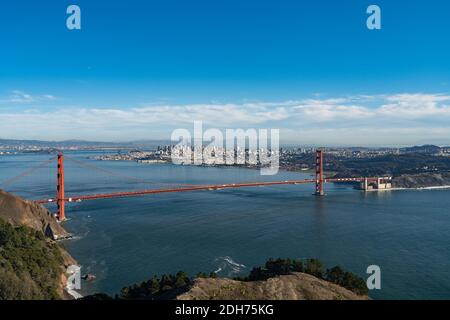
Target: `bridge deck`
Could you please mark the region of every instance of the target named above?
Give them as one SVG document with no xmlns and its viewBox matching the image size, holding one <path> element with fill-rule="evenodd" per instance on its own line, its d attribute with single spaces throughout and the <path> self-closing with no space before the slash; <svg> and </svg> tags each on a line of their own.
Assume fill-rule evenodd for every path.
<svg viewBox="0 0 450 320">
<path fill-rule="evenodd" d="M 140 190 L 138 191 L 121 192 L 101 194 L 75 196 L 69 197 L 65 197 L 63 201 L 73 202 L 99 199 L 103 199 L 127 197 L 140 196 L 145 195 L 167 193 L 184 192 L 188 192 L 210 190 L 231 189 L 249 187 L 253 187 L 281 185 L 292 185 L 316 183 L 316 179 L 307 179 L 303 180 L 281 181 L 265 182 L 243 183 L 230 184 L 208 185 L 194 186 L 181 188 L 159 189 Z M 333 178 L 331 179 L 324 179 L 324 183 L 339 182 L 361 182 L 366 178 Z M 39 200 L 35 202 L 42 204 L 54 202 L 58 199 L 52 197 L 51 199 Z"/>
</svg>

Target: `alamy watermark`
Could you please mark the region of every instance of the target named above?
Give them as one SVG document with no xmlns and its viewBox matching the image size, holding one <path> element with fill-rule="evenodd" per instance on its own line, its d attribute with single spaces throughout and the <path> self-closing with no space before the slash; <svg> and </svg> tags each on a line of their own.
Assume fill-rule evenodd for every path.
<svg viewBox="0 0 450 320">
<path fill-rule="evenodd" d="M 237 165 L 254 166 L 259 168 L 261 175 L 274 175 L 278 173 L 279 167 L 279 129 L 225 129 L 224 131 L 214 128 L 210 128 L 204 131 L 202 121 L 194 121 L 194 131 L 192 135 L 188 129 L 178 129 L 174 130 L 171 136 L 171 141 L 177 144 L 171 148 L 171 159 L 174 164 L 182 165 Z"/>
<path fill-rule="evenodd" d="M 72 265 L 67 268 L 66 273 L 70 275 L 69 276 L 67 280 L 67 289 L 70 290 L 80 290 L 81 288 L 81 267 L 76 265 Z"/>
<path fill-rule="evenodd" d="M 366 273 L 370 275 L 368 278 L 366 282 L 367 288 L 370 290 L 380 290 L 381 288 L 381 268 L 377 265 L 371 265 L 367 267 Z"/>
<path fill-rule="evenodd" d="M 68 16 L 66 21 L 66 25 L 68 30 L 81 30 L 81 10 L 80 6 L 76 5 L 70 5 L 65 12 Z M 381 25 L 381 8 L 377 5 L 371 5 L 367 8 L 366 12 L 369 16 L 366 21 L 367 28 L 370 30 L 381 30 L 382 26 Z"/>
<path fill-rule="evenodd" d="M 382 26 L 381 21 L 381 8 L 377 5 L 370 5 L 367 9 L 367 14 L 371 15 L 368 18 L 366 22 L 367 28 L 370 30 L 381 30 Z"/>
<path fill-rule="evenodd" d="M 81 30 L 81 10 L 79 6 L 77 5 L 71 5 L 67 8 L 66 13 L 69 15 L 66 21 L 66 26 L 68 30 Z"/>
</svg>

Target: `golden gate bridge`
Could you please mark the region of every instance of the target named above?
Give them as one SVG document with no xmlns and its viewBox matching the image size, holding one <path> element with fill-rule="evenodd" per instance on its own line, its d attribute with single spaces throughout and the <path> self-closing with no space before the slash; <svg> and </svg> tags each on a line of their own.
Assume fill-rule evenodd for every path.
<svg viewBox="0 0 450 320">
<path fill-rule="evenodd" d="M 60 151 L 57 156 L 57 176 L 56 197 L 33 201 L 39 204 L 57 203 L 57 211 L 56 216 L 59 221 L 63 221 L 66 219 L 65 206 L 67 202 L 76 202 L 100 199 L 106 199 L 130 197 L 158 194 L 203 191 L 210 191 L 226 189 L 230 189 L 284 185 L 315 184 L 315 190 L 314 194 L 318 196 L 325 196 L 324 187 L 325 183 L 354 182 L 364 182 L 366 186 L 371 182 L 379 183 L 381 179 L 391 179 L 389 178 L 369 178 L 365 177 L 353 178 L 325 178 L 324 173 L 324 154 L 323 150 L 317 150 L 315 157 L 315 179 L 294 180 L 259 182 L 233 183 L 225 184 L 199 185 L 184 185 L 178 184 L 169 188 L 151 189 L 98 194 L 84 195 L 73 195 L 69 196 L 65 194 L 64 154 Z M 32 173 L 37 168 L 32 168 L 14 178 L 7 181 L 8 184 L 24 177 Z M 55 158 L 53 158 L 43 163 L 47 164 Z"/>
</svg>

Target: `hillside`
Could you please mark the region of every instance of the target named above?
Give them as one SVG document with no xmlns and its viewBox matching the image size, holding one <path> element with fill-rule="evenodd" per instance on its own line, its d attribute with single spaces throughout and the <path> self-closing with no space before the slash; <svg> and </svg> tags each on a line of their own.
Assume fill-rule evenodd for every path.
<svg viewBox="0 0 450 320">
<path fill-rule="evenodd" d="M 74 259 L 54 240 L 69 236 L 67 232 L 57 223 L 55 218 L 43 207 L 0 190 L 0 300 L 48 300 L 69 298 L 64 290 L 66 279 L 65 271 L 68 266 L 76 263 Z"/>
<path fill-rule="evenodd" d="M 439 187 L 450 186 L 450 172 L 445 172 L 441 173 L 428 173 L 412 175 L 404 175 L 397 177 L 393 178 L 393 188 L 424 188 L 432 186 L 433 187 Z"/>
<path fill-rule="evenodd" d="M 33 202 L 24 200 L 16 196 L 0 190 L 0 217 L 14 226 L 26 226 L 38 231 L 42 231 L 46 236 L 55 240 L 68 237 L 69 235 L 57 222 L 50 212 L 42 206 Z"/>
<path fill-rule="evenodd" d="M 347 289 L 327 281 L 319 279 L 311 275 L 303 273 L 291 273 L 293 274 L 280 276 L 263 281 L 258 281 L 248 282 L 222 278 L 197 278 L 189 291 L 178 296 L 176 300 L 281 300 L 365 300 L 369 297 L 358 295 Z"/>
<path fill-rule="evenodd" d="M 220 300 L 361 300 L 368 299 L 368 290 L 364 279 L 353 273 L 342 269 L 338 265 L 328 270 L 318 259 L 274 259 L 270 258 L 263 266 L 253 268 L 248 276 L 233 279 L 225 278 L 219 278 L 216 273 L 212 272 L 208 275 L 201 272 L 194 278 L 189 277 L 185 272 L 181 271 L 175 274 L 166 274 L 159 277 L 155 276 L 151 279 L 122 288 L 121 292 L 114 299 L 127 300 L 209 300 L 213 299 Z M 84 297 L 85 300 L 110 300 L 114 298 L 102 293 Z"/>
<path fill-rule="evenodd" d="M 412 175 L 426 173 L 432 174 L 438 172 L 450 172 L 450 157 L 446 156 L 437 156 L 419 153 L 410 153 L 412 154 L 390 155 L 379 156 L 372 158 L 356 158 L 336 160 L 331 157 L 325 161 L 330 165 L 326 167 L 328 171 L 339 172 L 338 176 L 346 177 L 375 176 L 392 176 L 396 177 L 402 175 Z"/>
</svg>

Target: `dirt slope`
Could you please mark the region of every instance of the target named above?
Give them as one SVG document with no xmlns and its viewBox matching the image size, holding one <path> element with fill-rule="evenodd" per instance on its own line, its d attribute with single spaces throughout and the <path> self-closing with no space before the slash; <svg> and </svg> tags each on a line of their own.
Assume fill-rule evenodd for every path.
<svg viewBox="0 0 450 320">
<path fill-rule="evenodd" d="M 177 300 L 282 300 L 367 300 L 368 296 L 359 296 L 352 292 L 342 287 L 307 274 L 301 273 L 294 273 L 291 275 L 285 275 L 263 281 L 249 282 L 244 282 L 221 278 L 209 278 L 205 279 L 201 278 L 196 279 L 192 288 L 187 292 L 177 297 Z"/>
</svg>

